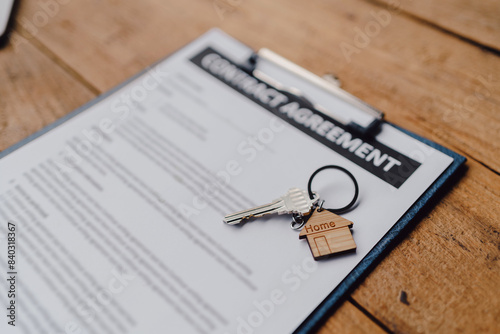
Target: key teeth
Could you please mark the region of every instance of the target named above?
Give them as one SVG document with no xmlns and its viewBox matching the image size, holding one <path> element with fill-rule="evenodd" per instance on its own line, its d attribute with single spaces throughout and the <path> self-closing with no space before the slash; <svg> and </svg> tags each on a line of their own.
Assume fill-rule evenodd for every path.
<svg viewBox="0 0 500 334">
<path fill-rule="evenodd" d="M 244 220 L 249 218 L 251 217 L 239 218 L 234 218 L 232 219 L 227 216 L 225 216 L 223 220 L 224 223 L 230 225 L 235 225 L 239 224 Z"/>
<path fill-rule="evenodd" d="M 241 223 L 242 220 L 239 220 L 229 221 L 225 219 L 223 219 L 223 222 L 226 224 L 231 225 L 235 225 Z"/>
</svg>

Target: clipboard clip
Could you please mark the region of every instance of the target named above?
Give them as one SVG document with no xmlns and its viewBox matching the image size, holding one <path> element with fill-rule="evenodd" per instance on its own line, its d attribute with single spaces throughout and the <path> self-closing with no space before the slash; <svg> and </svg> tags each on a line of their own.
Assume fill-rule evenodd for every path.
<svg viewBox="0 0 500 334">
<path fill-rule="evenodd" d="M 384 118 L 384 114 L 380 111 L 372 107 L 361 100 L 340 88 L 340 81 L 335 77 L 330 75 L 328 78 L 322 78 L 268 49 L 262 48 L 257 52 L 252 54 L 245 63 L 240 66 L 243 70 L 278 90 L 293 95 L 307 105 L 340 123 L 345 127 L 363 136 L 372 136 L 377 133 Z M 341 115 L 331 112 L 326 108 L 315 103 L 308 98 L 304 92 L 297 88 L 283 85 L 277 80 L 264 72 L 260 67 L 262 62 L 266 62 L 298 77 L 306 81 L 349 104 L 364 113 L 362 122 L 346 112 Z"/>
</svg>

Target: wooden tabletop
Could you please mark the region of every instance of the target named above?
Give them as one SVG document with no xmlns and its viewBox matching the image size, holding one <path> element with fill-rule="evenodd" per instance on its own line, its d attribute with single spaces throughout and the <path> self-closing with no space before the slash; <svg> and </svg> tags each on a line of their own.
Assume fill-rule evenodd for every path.
<svg viewBox="0 0 500 334">
<path fill-rule="evenodd" d="M 373 0 L 272 1 L 260 0 L 192 0 L 176 1 L 154 0 L 43 0 L 21 0 L 10 44 L 0 50 L 0 149 L 5 149 L 92 99 L 194 39 L 212 27 L 218 27 L 255 49 L 267 47 L 319 75 L 334 73 L 340 78 L 344 89 L 386 113 L 388 120 L 468 157 L 467 171 L 457 183 L 352 293 L 323 326 L 319 333 L 421 333 L 500 333 L 500 135 L 500 2 L 492 0 L 475 1 L 471 0 Z"/>
</svg>

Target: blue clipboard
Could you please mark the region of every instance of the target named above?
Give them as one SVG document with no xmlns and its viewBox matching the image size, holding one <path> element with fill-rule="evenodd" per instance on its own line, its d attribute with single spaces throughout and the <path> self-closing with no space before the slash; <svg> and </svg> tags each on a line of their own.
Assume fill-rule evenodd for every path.
<svg viewBox="0 0 500 334">
<path fill-rule="evenodd" d="M 309 333 L 318 329 L 326 320 L 341 304 L 345 299 L 375 267 L 399 242 L 422 217 L 423 213 L 432 208 L 440 198 L 458 178 L 462 175 L 461 171 L 465 170 L 464 165 L 466 158 L 438 144 L 391 123 L 391 125 L 412 137 L 451 157 L 453 161 L 450 165 L 406 212 L 376 245 L 306 319 L 296 330 L 297 334 Z M 1 152 L 0 158 L 2 158 L 72 118 L 108 97 L 148 71 L 149 67 L 122 83 L 56 121 Z M 363 129 L 367 132 L 373 131 L 374 125 L 385 122 L 374 112 L 374 121 Z M 160 63 L 170 56 L 168 56 L 152 65 L 153 66 Z"/>
<path fill-rule="evenodd" d="M 363 124 L 354 117 L 340 120 L 330 113 L 326 114 L 321 110 L 315 110 L 314 102 L 307 100 L 299 90 L 299 95 L 295 95 L 300 103 L 337 125 L 363 136 L 374 136 L 382 123 L 389 124 L 423 143 L 451 157 L 453 161 L 450 165 L 434 182 L 407 211 L 375 246 L 306 319 L 295 332 L 299 334 L 308 333 L 317 330 L 345 299 L 388 253 L 421 218 L 423 213 L 432 207 L 460 175 L 466 158 L 438 144 L 391 123 L 384 121 L 382 113 L 341 89 L 338 84 L 333 84 L 315 75 L 284 58 L 267 49 L 261 49 L 257 53 L 253 53 L 247 61 L 239 66 L 258 80 L 283 92 L 283 88 L 274 87 L 272 82 L 266 81 L 269 77 L 266 72 L 258 73 L 260 60 L 267 61 L 267 71 L 270 65 L 284 71 L 291 72 L 302 79 L 333 93 L 338 98 L 343 99 L 361 109 L 369 116 L 369 121 Z M 209 47 L 200 55 L 217 51 Z M 199 55 L 190 60 L 199 65 Z M 255 99 L 255 102 L 272 112 L 273 111 Z M 301 129 L 309 135 L 314 137 L 312 133 Z M 393 186 L 399 187 L 398 183 Z M 280 116 L 278 112 L 274 115 Z"/>
</svg>

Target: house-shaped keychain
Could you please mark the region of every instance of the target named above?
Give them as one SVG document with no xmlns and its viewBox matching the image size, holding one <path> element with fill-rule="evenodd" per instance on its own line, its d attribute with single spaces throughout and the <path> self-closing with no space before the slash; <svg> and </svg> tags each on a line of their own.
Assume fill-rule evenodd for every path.
<svg viewBox="0 0 500 334">
<path fill-rule="evenodd" d="M 311 216 L 299 235 L 299 239 L 307 238 L 308 243 L 315 260 L 327 257 L 338 253 L 350 251 L 356 249 L 356 245 L 352 236 L 350 229 L 353 225 L 352 222 L 325 209 L 316 209 Z"/>
</svg>

